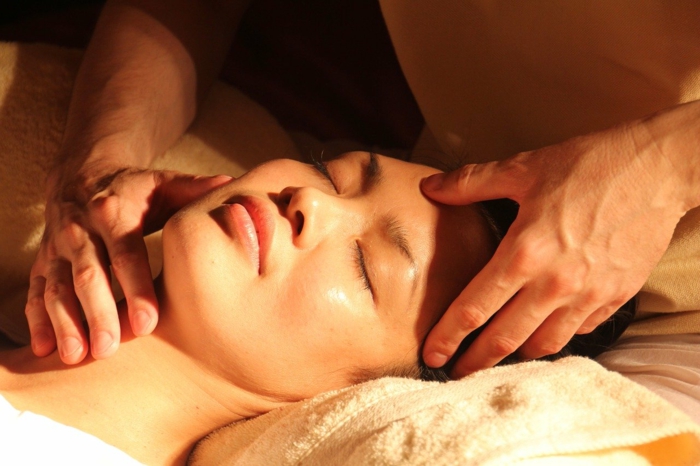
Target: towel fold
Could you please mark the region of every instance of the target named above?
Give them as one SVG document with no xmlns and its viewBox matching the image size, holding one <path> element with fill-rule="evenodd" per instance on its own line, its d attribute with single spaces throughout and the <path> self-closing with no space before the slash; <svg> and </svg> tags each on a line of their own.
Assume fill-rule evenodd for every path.
<svg viewBox="0 0 700 466">
<path fill-rule="evenodd" d="M 613 465 L 695 465 L 700 463 L 700 426 L 656 395 L 616 373 L 606 370 L 593 361 L 571 356 L 555 362 L 536 361 L 482 371 L 462 380 L 443 384 L 406 379 L 386 378 L 325 394 L 251 420 L 225 427 L 201 441 L 191 457 L 192 464 L 279 465 L 377 464 L 484 465 Z"/>
</svg>

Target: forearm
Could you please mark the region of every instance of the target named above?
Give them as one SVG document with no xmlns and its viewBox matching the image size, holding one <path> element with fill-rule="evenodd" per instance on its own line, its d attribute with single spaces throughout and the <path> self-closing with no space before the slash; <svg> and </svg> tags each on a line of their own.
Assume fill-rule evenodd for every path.
<svg viewBox="0 0 700 466">
<path fill-rule="evenodd" d="M 673 107 L 643 120 L 643 126 L 655 151 L 662 155 L 662 160 L 670 166 L 673 177 L 677 184 L 677 195 L 685 212 L 700 205 L 700 100 Z"/>
<path fill-rule="evenodd" d="M 109 1 L 104 9 L 86 53 L 74 86 L 62 148 L 57 162 L 88 178 L 102 176 L 99 167 L 128 166 L 147 167 L 155 157 L 165 151 L 186 129 L 193 119 L 200 99 L 216 77 L 233 37 L 238 22 L 247 2 L 227 2 L 223 4 L 198 0 L 171 1 Z M 86 185 L 95 179 L 85 179 Z"/>
</svg>

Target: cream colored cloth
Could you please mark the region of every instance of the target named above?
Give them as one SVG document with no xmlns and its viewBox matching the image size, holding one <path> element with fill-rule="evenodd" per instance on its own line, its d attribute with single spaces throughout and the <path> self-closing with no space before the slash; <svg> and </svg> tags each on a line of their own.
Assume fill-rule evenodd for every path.
<svg viewBox="0 0 700 466">
<path fill-rule="evenodd" d="M 408 2 L 401 0 L 380 0 L 380 5 L 404 74 L 426 120 L 427 130 L 414 152 L 414 161 L 445 158 L 450 162 L 480 162 L 497 160 L 645 116 L 680 103 L 700 99 L 700 2 L 693 0 L 662 2 L 655 0 L 518 0 L 448 0 L 437 2 Z M 640 293 L 639 321 L 630 326 L 624 335 L 700 333 L 700 208 L 688 213 L 679 223 L 671 246 Z M 682 312 L 682 316 L 661 316 L 657 314 Z"/>
<path fill-rule="evenodd" d="M 273 465 L 449 465 L 691 465 L 700 463 L 700 427 L 660 398 L 638 385 L 588 359 L 570 357 L 553 363 L 537 361 L 485 370 L 459 381 L 442 384 L 390 378 L 377 380 L 320 396 L 242 423 L 235 424 L 213 433 L 196 448 L 191 458 L 192 464 Z"/>
<path fill-rule="evenodd" d="M 29 273 L 43 232 L 44 180 L 61 141 L 73 81 L 82 52 L 44 45 L 0 43 L 0 200 L 0 318 L 0 328 L 17 342 L 28 343 L 28 331 L 24 314 Z M 225 174 L 239 176 L 257 164 L 276 158 L 299 158 L 295 145 L 286 133 L 266 110 L 230 86 L 219 83 L 213 87 L 196 120 L 185 136 L 170 150 L 153 164 L 155 168 L 165 168 L 200 174 Z M 159 240 L 157 234 L 148 240 L 154 272 L 160 267 Z"/>
</svg>

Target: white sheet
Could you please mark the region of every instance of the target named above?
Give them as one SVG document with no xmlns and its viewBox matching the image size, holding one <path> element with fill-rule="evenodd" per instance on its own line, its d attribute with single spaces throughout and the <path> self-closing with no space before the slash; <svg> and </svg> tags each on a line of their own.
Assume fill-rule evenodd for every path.
<svg viewBox="0 0 700 466">
<path fill-rule="evenodd" d="M 619 341 L 611 350 L 600 355 L 595 360 L 608 369 L 615 371 L 640 384 L 662 397 L 688 415 L 700 425 L 700 334 L 681 334 L 679 335 L 658 335 L 633 337 Z"/>
<path fill-rule="evenodd" d="M 72 427 L 67 426 L 35 413 L 17 410 L 6 400 L 0 396 L 0 455 L 2 464 L 35 466 L 40 465 L 65 464 L 90 466 L 99 465 L 132 466 L 141 464 L 125 453 L 95 437 Z"/>
</svg>

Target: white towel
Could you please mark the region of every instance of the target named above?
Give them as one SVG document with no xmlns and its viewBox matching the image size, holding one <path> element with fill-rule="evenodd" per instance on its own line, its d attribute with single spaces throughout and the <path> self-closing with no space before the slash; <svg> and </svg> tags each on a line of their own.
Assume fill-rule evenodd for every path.
<svg viewBox="0 0 700 466">
<path fill-rule="evenodd" d="M 381 379 L 323 395 L 219 430 L 202 441 L 191 457 L 193 465 L 223 464 L 240 465 L 426 465 L 691 465 L 700 464 L 700 426 L 656 395 L 616 373 L 607 371 L 592 360 L 571 356 L 553 363 L 537 361 L 485 370 L 459 381 L 442 383 L 391 378 Z"/>
</svg>

